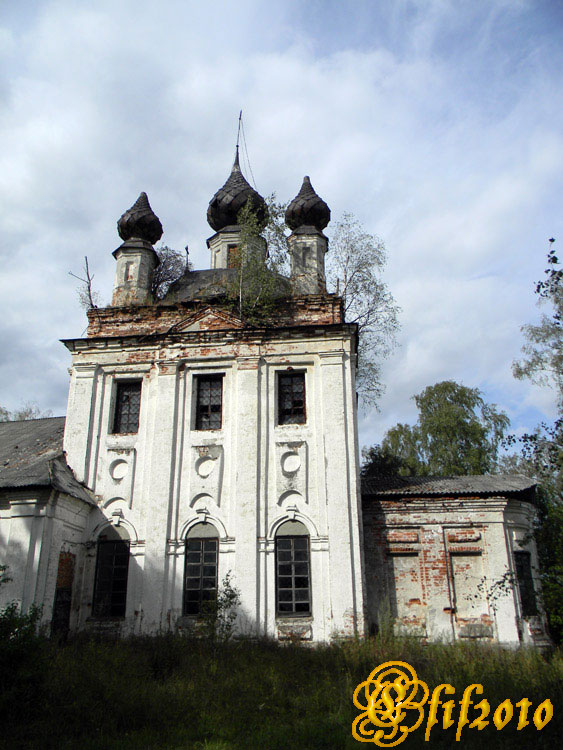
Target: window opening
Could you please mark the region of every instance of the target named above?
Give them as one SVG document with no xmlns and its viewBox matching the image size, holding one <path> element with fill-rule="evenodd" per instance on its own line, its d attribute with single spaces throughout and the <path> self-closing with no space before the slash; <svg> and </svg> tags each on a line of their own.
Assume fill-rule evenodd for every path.
<svg viewBox="0 0 563 750">
<path fill-rule="evenodd" d="M 141 381 L 129 381 L 127 382 L 117 382 L 116 387 L 115 409 L 113 427 L 113 433 L 138 433 L 140 407 L 141 389 Z"/>
<path fill-rule="evenodd" d="M 126 604 L 129 558 L 130 542 L 122 539 L 116 540 L 98 540 L 94 594 L 92 614 L 96 617 L 125 617 Z"/>
<path fill-rule="evenodd" d="M 220 429 L 222 424 L 222 375 L 206 375 L 197 377 L 196 420 L 196 424 L 195 428 L 198 430 L 205 430 Z"/>
<path fill-rule="evenodd" d="M 217 593 L 218 543 L 218 538 L 190 538 L 186 539 L 185 556 L 184 597 L 183 615 L 198 615 L 203 613 L 206 603 L 216 601 Z"/>
<path fill-rule="evenodd" d="M 305 372 L 296 373 L 278 373 L 278 424 L 301 424 L 306 421 L 305 400 Z"/>
<path fill-rule="evenodd" d="M 286 536 L 276 538 L 276 596 L 277 614 L 282 615 L 307 615 L 311 613 L 309 536 Z"/>
<path fill-rule="evenodd" d="M 228 268 L 238 268 L 238 245 L 228 245 Z"/>
<path fill-rule="evenodd" d="M 515 551 L 514 556 L 517 582 L 519 590 L 522 613 L 522 617 L 536 616 L 538 612 L 536 596 L 534 586 L 531 565 L 531 556 L 529 552 L 525 551 Z"/>
</svg>

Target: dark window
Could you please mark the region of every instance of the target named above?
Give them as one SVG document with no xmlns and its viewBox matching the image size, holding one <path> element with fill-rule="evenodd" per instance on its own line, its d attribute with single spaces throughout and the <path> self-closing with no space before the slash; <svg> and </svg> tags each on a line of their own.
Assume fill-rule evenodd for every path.
<svg viewBox="0 0 563 750">
<path fill-rule="evenodd" d="M 307 615 L 311 613 L 310 579 L 309 537 L 305 536 L 276 537 L 276 598 L 277 614 L 282 615 Z"/>
<path fill-rule="evenodd" d="M 135 381 L 133 382 L 118 382 L 116 388 L 115 408 L 113 426 L 113 433 L 134 433 L 138 432 L 140 407 L 141 387 L 141 381 Z"/>
<path fill-rule="evenodd" d="M 130 541 L 121 540 L 98 540 L 95 583 L 92 614 L 96 617 L 125 617 L 129 558 Z"/>
<path fill-rule="evenodd" d="M 205 430 L 220 429 L 222 424 L 222 375 L 206 375 L 197 377 L 196 428 L 198 430 Z"/>
<path fill-rule="evenodd" d="M 514 555 L 516 574 L 520 596 L 521 608 L 523 617 L 533 616 L 538 614 L 537 604 L 532 574 L 530 553 L 525 551 L 515 551 Z"/>
<path fill-rule="evenodd" d="M 216 599 L 217 591 L 218 538 L 191 538 L 186 541 L 183 615 L 200 615 L 204 610 L 205 604 Z"/>
<path fill-rule="evenodd" d="M 305 401 L 305 373 L 278 373 L 278 424 L 300 424 L 306 422 Z"/>
</svg>

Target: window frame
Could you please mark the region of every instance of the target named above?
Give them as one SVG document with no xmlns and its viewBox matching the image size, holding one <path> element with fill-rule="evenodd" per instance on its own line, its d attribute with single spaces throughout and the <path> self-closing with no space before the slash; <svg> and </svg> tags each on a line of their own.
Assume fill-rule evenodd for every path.
<svg viewBox="0 0 563 750">
<path fill-rule="evenodd" d="M 194 383 L 193 392 L 193 400 L 194 404 L 193 411 L 193 430 L 205 432 L 222 430 L 223 424 L 224 394 L 223 382 L 225 373 L 203 373 L 201 374 L 194 374 L 193 379 Z M 220 386 L 219 422 L 219 426 L 202 426 L 201 419 L 204 415 L 200 413 L 200 392 L 201 384 L 206 381 L 218 382 Z M 213 413 L 209 410 L 208 417 Z M 212 403 L 207 406 L 212 406 Z"/>
<path fill-rule="evenodd" d="M 276 374 L 276 406 L 277 410 L 276 419 L 276 426 L 303 425 L 307 423 L 307 399 L 306 376 L 306 370 L 297 370 L 291 369 L 289 370 L 278 370 Z M 302 383 L 302 411 L 300 420 L 286 419 L 283 416 L 282 401 L 282 377 L 295 379 L 299 378 Z M 291 410 L 296 408 L 292 402 Z"/>
<path fill-rule="evenodd" d="M 120 379 L 115 379 L 112 416 L 111 421 L 111 429 L 110 434 L 115 435 L 125 435 L 138 434 L 140 423 L 140 419 L 142 392 L 142 386 L 143 382 L 142 378 L 134 378 Z M 118 429 L 118 423 L 120 419 L 120 394 L 127 386 L 138 385 L 138 407 L 136 417 L 136 430 L 126 430 Z"/>
<path fill-rule="evenodd" d="M 99 619 L 122 619 L 126 616 L 128 585 L 129 581 L 130 547 L 130 540 L 126 539 L 104 539 L 102 538 L 97 540 L 96 557 L 96 562 L 92 603 L 92 617 Z M 118 567 L 125 568 L 125 584 L 123 593 L 114 591 L 116 581 L 115 576 L 115 570 L 117 566 L 115 564 L 115 548 L 119 546 L 126 547 L 127 551 L 127 560 L 126 564 Z M 101 549 L 109 550 L 109 545 L 114 546 L 111 562 L 111 570 L 110 581 L 106 591 L 100 589 L 101 568 L 103 558 L 101 554 Z M 115 613 L 113 610 L 114 606 L 111 599 L 116 593 L 121 595 L 122 600 L 119 604 L 119 612 Z M 108 591 L 110 596 L 110 601 L 109 605 L 103 603 L 102 596 L 107 595 Z"/>
<path fill-rule="evenodd" d="M 275 536 L 275 594 L 276 618 L 294 618 L 311 617 L 313 610 L 312 600 L 310 535 L 283 535 Z M 295 560 L 295 544 L 296 540 L 306 540 L 307 560 Z M 291 602 L 280 602 L 280 591 L 291 591 Z M 296 601 L 296 591 L 308 590 L 308 598 L 300 602 Z M 292 569 L 290 576 L 280 576 L 280 569 L 281 565 L 290 565 Z M 307 563 L 307 573 L 299 575 L 295 572 L 295 565 Z M 281 588 L 279 580 L 283 577 L 291 577 L 291 587 Z M 303 578 L 306 576 L 308 585 L 299 587 L 295 585 L 296 578 Z M 279 559 L 279 552 L 291 553 L 291 559 L 287 561 Z M 291 541 L 291 550 L 280 549 L 280 542 L 286 542 Z M 308 603 L 308 610 L 297 611 L 296 605 Z M 293 605 L 291 610 L 280 610 L 280 604 L 289 604 Z"/>
<path fill-rule="evenodd" d="M 200 617 L 204 614 L 203 609 L 204 601 L 216 601 L 218 589 L 219 545 L 219 536 L 197 537 L 188 537 L 185 540 L 183 587 L 182 608 L 182 615 L 189 617 Z M 203 584 L 203 579 L 213 577 L 204 575 L 204 570 L 206 566 L 215 566 L 214 583 L 214 588 L 205 588 Z M 189 602 L 187 596 L 187 591 L 198 591 L 197 606 L 197 611 L 188 611 Z M 189 549 L 189 545 L 195 543 L 200 545 L 200 562 L 193 562 L 193 560 L 189 560 L 188 554 L 196 554 L 199 550 Z M 188 566 L 198 565 L 200 569 L 198 576 L 188 576 Z M 194 579 L 199 577 L 199 584 L 198 588 L 192 588 L 188 589 L 187 584 L 188 578 Z M 215 554 L 215 561 L 211 563 L 205 560 L 205 554 Z M 206 599 L 202 596 L 204 591 L 212 591 L 215 595 Z M 214 551 L 204 549 L 206 544 L 213 543 L 215 547 Z M 193 598 L 192 603 L 197 601 Z"/>
</svg>

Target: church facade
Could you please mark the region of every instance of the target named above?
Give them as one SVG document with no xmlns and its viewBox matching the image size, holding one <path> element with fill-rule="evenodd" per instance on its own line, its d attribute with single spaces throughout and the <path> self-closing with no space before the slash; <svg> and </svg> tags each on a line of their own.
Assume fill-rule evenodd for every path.
<svg viewBox="0 0 563 750">
<path fill-rule="evenodd" d="M 153 298 L 150 283 L 159 259 L 153 247 L 163 230 L 144 193 L 117 223 L 123 243 L 115 251 L 115 282 L 111 307 L 90 309 L 87 337 L 63 340 L 72 357 L 67 419 L 1 425 L 0 478 L 0 561 L 9 565 L 13 581 L 0 588 L 1 600 L 42 605 L 44 624 L 60 631 L 88 630 L 132 634 L 197 630 L 202 614 L 229 580 L 240 593 L 236 625 L 238 633 L 317 642 L 366 634 L 390 621 L 396 630 L 429 639 L 474 639 L 513 644 L 547 641 L 539 593 L 536 554 L 532 538 L 534 484 L 523 477 L 466 477 L 449 480 L 365 480 L 363 494 L 360 484 L 356 396 L 357 327 L 345 321 L 341 298 L 326 291 L 324 268 L 330 210 L 307 179 L 287 210 L 291 276 L 278 278 L 279 297 L 273 323 L 250 326 L 224 302 L 226 288 L 237 280 L 236 254 L 242 241 L 238 213 L 249 202 L 259 222 L 265 220 L 266 204 L 244 179 L 236 157 L 230 177 L 209 203 L 208 220 L 214 232 L 207 242 L 211 258 L 209 270 L 185 272 L 160 301 Z M 266 249 L 258 237 L 252 252 L 264 255 Z"/>
</svg>

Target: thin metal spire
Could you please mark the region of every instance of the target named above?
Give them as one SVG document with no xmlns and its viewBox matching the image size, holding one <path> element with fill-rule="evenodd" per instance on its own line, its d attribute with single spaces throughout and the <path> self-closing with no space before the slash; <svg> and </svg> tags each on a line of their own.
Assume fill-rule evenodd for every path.
<svg viewBox="0 0 563 750">
<path fill-rule="evenodd" d="M 236 151 L 234 167 L 240 167 L 239 156 L 239 150 L 241 143 L 241 135 L 242 137 L 242 155 L 249 173 L 255 189 L 257 190 L 257 186 L 249 159 L 245 133 L 244 124 L 242 117 L 242 110 L 240 110 L 239 114 L 236 147 Z"/>
</svg>

